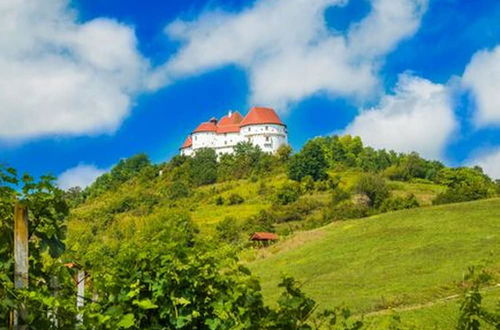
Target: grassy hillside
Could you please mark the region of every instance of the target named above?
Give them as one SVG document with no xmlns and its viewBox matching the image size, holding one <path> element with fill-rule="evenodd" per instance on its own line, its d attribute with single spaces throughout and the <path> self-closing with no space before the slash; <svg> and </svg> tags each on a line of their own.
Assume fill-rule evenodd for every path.
<svg viewBox="0 0 500 330">
<path fill-rule="evenodd" d="M 276 301 L 277 296 L 276 285 L 283 274 L 290 275 L 303 282 L 303 289 L 325 309 L 344 303 L 358 313 L 367 313 L 388 308 L 422 304 L 459 293 L 458 284 L 468 265 L 475 264 L 487 259 L 491 262 L 489 266 L 498 276 L 500 268 L 500 198 L 480 201 L 407 210 L 383 214 L 364 219 L 337 222 L 315 230 L 297 233 L 291 238 L 268 248 L 247 255 L 251 270 L 260 278 L 266 298 L 270 301 Z M 404 313 L 411 320 L 421 319 L 427 326 L 439 321 L 443 310 L 452 309 L 456 311 L 456 304 L 452 301 L 432 306 L 423 310 L 418 308 Z M 500 296 L 498 289 L 489 294 L 494 297 Z M 454 320 L 443 321 L 450 323 Z"/>
<path fill-rule="evenodd" d="M 387 308 L 398 308 L 406 317 L 405 322 L 417 321 L 417 328 L 438 326 L 446 328 L 456 324 L 457 298 L 442 300 L 458 293 L 461 278 L 468 266 L 488 258 L 493 259 L 489 267 L 498 275 L 500 271 L 499 251 L 500 199 L 484 199 L 500 195 L 500 182 L 494 182 L 477 168 L 447 168 L 438 162 L 427 161 L 414 154 L 400 154 L 363 147 L 359 139 L 348 137 L 319 138 L 309 141 L 299 153 L 271 155 L 262 153 L 250 145 L 241 145 L 241 152 L 217 158 L 213 150 L 205 149 L 192 158 L 175 157 L 168 163 L 156 165 L 150 163 L 145 155 L 138 155 L 122 161 L 83 192 L 68 192 L 73 206 L 68 226 L 69 259 L 86 263 L 96 269 L 107 267 L 92 254 L 107 253 L 111 249 L 119 250 L 123 244 L 133 240 L 151 224 L 169 227 L 169 219 L 179 217 L 194 220 L 198 239 L 207 241 L 219 250 L 223 247 L 238 253 L 260 279 L 268 304 L 277 304 L 278 285 L 283 275 L 291 275 L 304 284 L 303 291 L 319 303 L 319 310 L 345 304 L 357 314 L 366 316 L 366 321 L 374 328 L 387 328 L 391 318 Z M 281 243 L 263 249 L 255 249 L 247 237 L 257 231 L 273 231 L 281 237 Z M 482 200 L 474 203 L 445 204 L 465 200 Z M 492 301 L 499 296 L 494 289 L 487 295 Z M 444 313 L 449 316 L 446 322 L 438 316 Z"/>
</svg>

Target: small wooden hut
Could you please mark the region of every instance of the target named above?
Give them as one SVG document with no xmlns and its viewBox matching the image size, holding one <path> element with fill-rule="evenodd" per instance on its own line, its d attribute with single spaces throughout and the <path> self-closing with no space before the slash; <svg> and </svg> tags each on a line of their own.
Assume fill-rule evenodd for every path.
<svg viewBox="0 0 500 330">
<path fill-rule="evenodd" d="M 258 243 L 263 245 L 267 245 L 270 243 L 279 239 L 278 235 L 268 232 L 255 232 L 250 238 L 251 241 L 258 242 Z"/>
</svg>

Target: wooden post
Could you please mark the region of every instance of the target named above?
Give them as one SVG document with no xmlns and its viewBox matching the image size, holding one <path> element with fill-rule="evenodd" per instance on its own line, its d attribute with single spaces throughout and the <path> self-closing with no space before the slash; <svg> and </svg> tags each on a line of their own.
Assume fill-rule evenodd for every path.
<svg viewBox="0 0 500 330">
<path fill-rule="evenodd" d="M 84 307 L 85 281 L 85 271 L 81 269 L 78 269 L 77 278 L 77 297 L 76 304 L 77 310 L 79 310 Z M 77 321 L 81 323 L 82 321 L 83 323 L 83 315 L 79 312 L 77 316 Z"/>
<path fill-rule="evenodd" d="M 28 288 L 28 241 L 28 212 L 27 208 L 19 203 L 16 203 L 14 211 L 14 257 L 15 261 L 14 270 L 14 283 L 15 289 L 19 289 Z M 19 329 L 25 328 L 24 324 L 26 319 L 26 311 L 24 306 L 19 306 L 19 310 L 14 310 L 13 322 L 14 328 Z"/>
</svg>

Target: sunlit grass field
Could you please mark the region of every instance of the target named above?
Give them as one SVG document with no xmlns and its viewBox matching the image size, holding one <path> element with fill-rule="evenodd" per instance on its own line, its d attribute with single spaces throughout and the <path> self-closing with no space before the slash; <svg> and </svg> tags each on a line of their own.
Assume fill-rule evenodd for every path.
<svg viewBox="0 0 500 330">
<path fill-rule="evenodd" d="M 481 263 L 487 260 L 489 268 L 498 276 L 500 272 L 500 198 L 474 202 L 413 209 L 378 215 L 369 218 L 337 222 L 315 230 L 297 233 L 293 237 L 271 247 L 246 255 L 248 265 L 256 276 L 260 278 L 264 293 L 269 302 L 276 301 L 279 293 L 277 285 L 283 275 L 290 275 L 303 282 L 303 290 L 320 304 L 320 308 L 330 308 L 342 304 L 349 306 L 356 313 L 368 313 L 381 310 L 429 303 L 460 292 L 459 283 L 469 265 Z M 456 303 L 449 303 L 400 313 L 410 322 L 423 322 L 418 328 L 423 325 L 433 327 L 435 323 L 452 324 L 455 319 L 445 320 L 440 318 L 451 317 L 458 313 Z M 490 293 L 490 297 L 499 297 L 498 290 Z"/>
</svg>

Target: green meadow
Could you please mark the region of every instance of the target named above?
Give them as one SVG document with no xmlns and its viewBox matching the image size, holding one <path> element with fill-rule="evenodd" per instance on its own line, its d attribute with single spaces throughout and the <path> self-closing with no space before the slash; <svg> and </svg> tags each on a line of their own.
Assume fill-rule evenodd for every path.
<svg viewBox="0 0 500 330">
<path fill-rule="evenodd" d="M 366 314 L 366 318 L 375 325 L 390 319 L 390 309 L 397 311 L 408 326 L 445 328 L 455 324 L 458 306 L 454 298 L 447 301 L 441 299 L 459 294 L 461 278 L 469 265 L 484 264 L 498 277 L 500 270 L 500 198 L 481 201 L 413 209 L 382 214 L 368 218 L 336 222 L 314 230 L 295 233 L 292 237 L 265 249 L 255 250 L 245 255 L 248 265 L 261 282 L 266 299 L 271 303 L 278 298 L 277 284 L 283 275 L 290 275 L 301 281 L 303 290 L 319 303 L 321 308 L 330 308 L 344 304 L 358 314 Z M 500 298 L 500 287 L 488 292 L 486 301 Z"/>
</svg>

